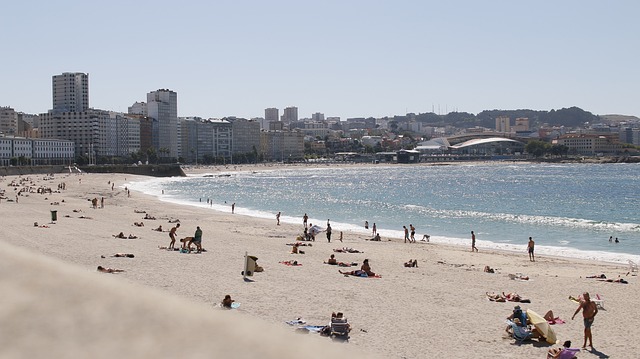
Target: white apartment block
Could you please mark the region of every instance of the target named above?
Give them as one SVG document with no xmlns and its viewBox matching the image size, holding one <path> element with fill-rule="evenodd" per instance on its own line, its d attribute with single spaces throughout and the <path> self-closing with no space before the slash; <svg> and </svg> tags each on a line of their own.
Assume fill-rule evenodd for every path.
<svg viewBox="0 0 640 359">
<path fill-rule="evenodd" d="M 610 154 L 616 154 L 622 150 L 622 144 L 606 136 L 593 134 L 565 134 L 551 141 L 553 145 L 563 145 L 569 148 L 569 153 L 575 153 L 585 155 Z"/>
<path fill-rule="evenodd" d="M 88 78 L 88 74 L 82 73 L 65 73 L 58 75 L 53 75 L 52 80 L 53 110 L 55 112 L 83 112 L 89 109 Z"/>
<path fill-rule="evenodd" d="M 146 116 L 148 115 L 147 104 L 144 102 L 135 102 L 132 106 L 128 107 L 128 114 L 132 114 Z"/>
<path fill-rule="evenodd" d="M 147 93 L 147 109 L 148 115 L 153 121 L 153 130 L 152 138 L 153 146 L 158 153 L 158 156 L 163 157 L 177 158 L 179 154 L 178 137 L 177 128 L 178 130 L 177 103 L 177 93 L 167 89 L 161 89 Z M 169 152 L 164 152 L 165 148 Z"/>
<path fill-rule="evenodd" d="M 509 133 L 510 131 L 510 118 L 506 116 L 500 116 L 502 117 L 497 117 L 495 120 L 496 125 L 495 127 L 497 132 Z"/>
<path fill-rule="evenodd" d="M 72 164 L 74 157 L 74 147 L 73 142 L 64 140 L 44 139 L 33 139 L 18 137 L 0 137 L 0 166 L 8 166 L 13 164 L 11 159 L 15 160 L 21 157 L 30 160 L 31 165 L 39 165 Z"/>
</svg>

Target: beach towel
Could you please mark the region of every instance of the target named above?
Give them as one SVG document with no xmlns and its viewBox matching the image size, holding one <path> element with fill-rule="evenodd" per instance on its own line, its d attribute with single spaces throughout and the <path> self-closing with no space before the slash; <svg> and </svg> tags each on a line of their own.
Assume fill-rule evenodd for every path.
<svg viewBox="0 0 640 359">
<path fill-rule="evenodd" d="M 555 318 L 552 320 L 547 320 L 547 321 L 550 325 L 559 324 L 565 324 L 565 321 L 563 320 L 558 317 L 559 318 Z"/>
</svg>

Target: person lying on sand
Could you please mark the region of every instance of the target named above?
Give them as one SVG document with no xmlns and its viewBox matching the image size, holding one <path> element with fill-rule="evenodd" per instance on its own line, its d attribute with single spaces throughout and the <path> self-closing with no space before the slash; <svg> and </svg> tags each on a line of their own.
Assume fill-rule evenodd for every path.
<svg viewBox="0 0 640 359">
<path fill-rule="evenodd" d="M 291 260 L 287 261 L 282 261 L 278 263 L 284 264 L 290 266 L 300 266 L 301 264 L 294 260 Z"/>
<path fill-rule="evenodd" d="M 334 249 L 334 252 L 345 253 L 365 253 L 358 250 L 351 248 L 344 247 L 342 248 Z"/>
<path fill-rule="evenodd" d="M 97 269 L 97 271 L 105 273 L 115 273 L 124 272 L 124 270 L 111 268 L 107 268 L 100 266 L 98 266 Z"/>
<path fill-rule="evenodd" d="M 138 237 L 134 235 L 130 234 L 129 233 L 128 239 L 137 239 Z"/>
<path fill-rule="evenodd" d="M 156 218 L 152 216 L 148 215 L 150 214 L 145 214 L 145 217 L 142 219 L 151 220 L 156 220 Z"/>
<path fill-rule="evenodd" d="M 134 222 L 134 225 L 138 227 L 143 227 L 144 225 L 144 223 L 142 222 Z"/>
<path fill-rule="evenodd" d="M 308 246 L 310 247 L 314 245 L 311 243 L 305 243 L 297 242 L 295 243 L 288 243 L 285 245 L 293 246 L 297 244 L 299 246 Z"/>
<path fill-rule="evenodd" d="M 629 282 L 622 278 L 616 278 L 618 279 L 613 279 L 599 280 L 597 281 L 606 282 L 618 283 L 625 284 L 629 284 L 627 283 Z"/>
<path fill-rule="evenodd" d="M 126 237 L 123 232 L 120 232 L 120 233 L 116 235 L 112 235 L 113 237 L 122 239 L 126 239 Z"/>
<path fill-rule="evenodd" d="M 571 350 L 569 354 L 565 356 L 562 352 L 568 352 L 571 346 L 572 342 L 568 340 L 564 342 L 562 347 L 554 348 L 549 349 L 548 352 L 547 358 L 549 359 L 564 358 L 576 358 L 575 355 L 575 350 Z"/>
<path fill-rule="evenodd" d="M 417 260 L 418 259 L 414 260 L 410 259 L 409 261 L 404 263 L 404 267 L 418 267 Z"/>
<path fill-rule="evenodd" d="M 122 257 L 133 258 L 135 257 L 134 254 L 122 253 L 117 253 L 109 257 Z M 102 254 L 101 258 L 105 258 L 104 254 L 103 256 Z"/>
<path fill-rule="evenodd" d="M 141 213 L 146 213 L 146 211 L 142 210 L 134 210 L 134 213 L 138 213 L 143 214 Z"/>
</svg>

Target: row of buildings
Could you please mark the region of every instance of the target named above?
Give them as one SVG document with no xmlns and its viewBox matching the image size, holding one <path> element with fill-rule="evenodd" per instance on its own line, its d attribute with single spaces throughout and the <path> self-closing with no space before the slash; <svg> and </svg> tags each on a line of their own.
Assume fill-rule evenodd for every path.
<svg viewBox="0 0 640 359">
<path fill-rule="evenodd" d="M 3 140 L 0 150 L 0 164 L 29 160 L 33 163 L 69 163 L 78 160 L 90 163 L 103 162 L 116 158 L 135 158 L 144 161 L 183 162 L 192 163 L 231 162 L 251 160 L 272 160 L 283 161 L 304 159 L 305 153 L 323 154 L 362 152 L 388 152 L 415 148 L 422 156 L 443 153 L 470 155 L 505 155 L 522 154 L 524 144 L 531 139 L 553 139 L 553 144 L 566 146 L 572 154 L 588 155 L 605 154 L 620 154 L 623 143 L 640 145 L 640 126 L 621 127 L 615 132 L 610 128 L 590 128 L 571 132 L 561 127 L 531 129 L 529 118 L 516 118 L 514 123 L 510 117 L 500 116 L 495 119 L 495 129 L 478 127 L 462 129 L 451 126 L 435 127 L 417 119 L 415 115 L 379 118 L 350 118 L 343 121 L 338 117 L 327 117 L 322 113 L 313 113 L 310 118 L 299 118 L 297 107 L 286 107 L 281 115 L 278 108 L 265 108 L 264 117 L 248 119 L 229 117 L 220 119 L 193 117 L 178 117 L 178 94 L 168 89 L 160 89 L 147 93 L 145 101 L 135 102 L 126 113 L 90 108 L 89 103 L 89 79 L 86 73 L 64 73 L 52 77 L 52 109 L 36 116 L 18 112 L 9 107 L 0 107 L 0 135 Z M 41 146 L 50 146 L 51 150 L 43 151 Z M 426 143 L 423 138 L 436 140 Z M 518 142 L 504 141 L 505 137 Z"/>
<path fill-rule="evenodd" d="M 126 113 L 90 108 L 89 103 L 88 73 L 64 73 L 52 77 L 52 110 L 38 115 L 26 115 L 8 107 L 0 107 L 0 131 L 4 136 L 0 160 L 5 166 L 11 159 L 22 158 L 34 159 L 33 163 L 38 162 L 37 149 L 43 143 L 53 144 L 58 139 L 66 151 L 48 153 L 51 163 L 68 163 L 74 158 L 83 158 L 94 164 L 97 158 L 126 157 L 134 153 L 150 155 L 168 162 L 182 161 L 193 163 L 221 160 L 232 161 L 234 156 L 251 156 L 265 160 L 299 160 L 304 158 L 304 135 L 301 131 L 273 125 L 271 130 L 262 130 L 260 121 L 232 117 L 220 119 L 205 119 L 197 117 L 177 117 L 177 93 L 168 89 L 161 89 L 149 92 L 145 102 L 135 102 Z M 297 120 L 297 109 L 291 108 L 285 110 L 286 119 Z M 67 152 L 68 142 L 72 143 L 72 153 Z M 31 153 L 22 147 L 30 143 Z M 48 139 L 48 142 L 34 142 L 35 139 Z"/>
</svg>

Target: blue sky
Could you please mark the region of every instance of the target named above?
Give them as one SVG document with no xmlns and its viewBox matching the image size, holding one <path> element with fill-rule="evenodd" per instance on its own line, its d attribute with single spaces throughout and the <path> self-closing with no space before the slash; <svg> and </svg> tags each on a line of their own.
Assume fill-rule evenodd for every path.
<svg viewBox="0 0 640 359">
<path fill-rule="evenodd" d="M 145 1 L 60 1 L 5 1 L 0 8 L 0 105 L 29 113 L 43 113 L 52 107 L 50 76 L 64 72 L 89 72 L 90 107 L 125 112 L 134 101 L 145 101 L 147 92 L 165 87 L 178 92 L 178 116 L 221 117 L 225 116 L 262 117 L 266 107 L 298 106 L 300 118 L 316 112 L 346 118 L 429 112 L 444 113 L 456 110 L 477 113 L 486 109 L 530 109 L 545 110 L 576 106 L 599 115 L 614 113 L 640 116 L 639 86 L 640 82 L 640 2 L 575 0 L 505 1 L 278 1 Z"/>
</svg>

